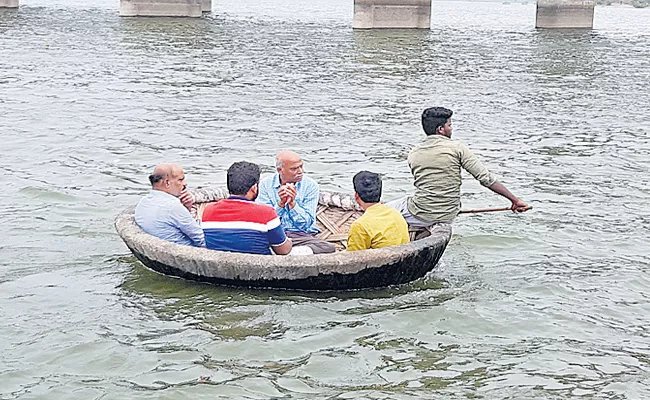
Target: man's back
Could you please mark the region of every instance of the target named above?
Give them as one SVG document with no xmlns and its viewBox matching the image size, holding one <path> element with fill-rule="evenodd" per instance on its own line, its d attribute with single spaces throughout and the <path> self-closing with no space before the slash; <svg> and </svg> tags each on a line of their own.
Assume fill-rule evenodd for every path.
<svg viewBox="0 0 650 400">
<path fill-rule="evenodd" d="M 400 213 L 396 210 L 383 204 L 375 204 L 366 209 L 365 213 L 356 221 L 351 225 L 348 240 L 348 251 L 364 250 L 371 248 L 379 248 L 404 244 L 409 242 L 408 225 Z"/>
<path fill-rule="evenodd" d="M 257 254 L 271 254 L 270 246 L 282 245 L 287 239 L 280 225 L 280 220 L 272 207 L 255 203 L 242 197 L 233 197 L 208 205 L 204 210 L 201 224 L 205 234 L 207 248 L 215 250 Z"/>
<path fill-rule="evenodd" d="M 192 217 L 188 210 L 182 205 L 178 198 L 159 190 L 152 190 L 149 194 L 140 200 L 135 210 L 135 221 L 140 228 L 147 233 L 161 239 L 184 245 L 204 246 L 203 233 L 198 224 Z"/>
<path fill-rule="evenodd" d="M 425 142 L 413 148 L 408 157 L 408 163 L 412 171 L 416 190 L 413 196 L 408 199 L 408 210 L 414 216 L 423 221 L 430 222 L 450 222 L 457 216 L 460 206 L 461 168 L 465 169 L 478 180 L 484 186 L 491 186 L 497 179 L 485 168 L 474 154 L 463 144 L 441 135 L 433 135 L 427 137 Z"/>
</svg>

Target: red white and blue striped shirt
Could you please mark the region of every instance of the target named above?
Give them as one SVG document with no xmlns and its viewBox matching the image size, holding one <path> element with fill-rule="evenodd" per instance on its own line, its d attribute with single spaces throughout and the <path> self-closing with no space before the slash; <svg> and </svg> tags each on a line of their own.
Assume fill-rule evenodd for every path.
<svg viewBox="0 0 650 400">
<path fill-rule="evenodd" d="M 243 197 L 232 196 L 227 199 L 208 205 L 203 212 L 201 226 L 205 235 L 206 247 L 215 250 L 268 255 L 272 254 L 270 247 L 282 245 L 287 239 L 277 214 L 273 208 L 267 205 L 257 204 Z"/>
</svg>

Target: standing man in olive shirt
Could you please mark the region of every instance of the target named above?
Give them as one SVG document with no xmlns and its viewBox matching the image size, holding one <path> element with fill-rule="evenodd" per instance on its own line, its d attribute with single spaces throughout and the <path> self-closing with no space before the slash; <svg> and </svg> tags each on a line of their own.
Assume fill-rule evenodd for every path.
<svg viewBox="0 0 650 400">
<path fill-rule="evenodd" d="M 396 200 L 387 204 L 402 213 L 407 222 L 412 226 L 427 227 L 440 223 L 451 223 L 460 212 L 461 168 L 468 172 L 484 186 L 511 201 L 513 212 L 525 212 L 528 205 L 514 195 L 501 183 L 495 177 L 465 145 L 451 139 L 452 132 L 451 119 L 453 111 L 442 107 L 434 107 L 423 110 L 422 123 L 427 139 L 421 144 L 413 148 L 408 157 L 408 163 L 412 172 L 416 189 L 414 195 Z"/>
</svg>

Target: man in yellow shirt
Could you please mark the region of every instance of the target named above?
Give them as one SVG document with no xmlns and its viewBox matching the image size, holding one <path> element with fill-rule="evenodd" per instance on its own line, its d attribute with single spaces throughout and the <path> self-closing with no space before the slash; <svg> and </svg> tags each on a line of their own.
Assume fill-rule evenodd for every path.
<svg viewBox="0 0 650 400">
<path fill-rule="evenodd" d="M 374 248 L 379 248 L 404 244 L 409 242 L 408 225 L 398 210 L 380 203 L 382 188 L 381 178 L 378 174 L 366 171 L 361 171 L 354 176 L 353 181 L 355 192 L 355 199 L 364 210 L 364 214 L 350 226 L 348 238 L 348 251 L 364 250 Z"/>
</svg>

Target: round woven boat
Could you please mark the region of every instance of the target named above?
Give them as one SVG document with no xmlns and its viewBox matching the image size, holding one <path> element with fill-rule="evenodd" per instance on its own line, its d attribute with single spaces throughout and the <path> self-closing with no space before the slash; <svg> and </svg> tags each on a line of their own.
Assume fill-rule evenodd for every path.
<svg viewBox="0 0 650 400">
<path fill-rule="evenodd" d="M 352 252 L 345 251 L 347 234 L 350 224 L 362 215 L 362 211 L 356 203 L 353 196 L 341 193 L 321 192 L 317 214 L 317 224 L 322 231 L 318 236 L 335 244 L 339 250 L 335 253 L 293 256 L 257 255 L 219 251 L 176 244 L 157 238 L 142 231 L 134 220 L 134 207 L 130 207 L 118 215 L 115 222 L 117 232 L 134 255 L 146 266 L 163 274 L 221 285 L 266 288 L 309 290 L 350 290 L 402 284 L 421 278 L 436 266 L 451 237 L 451 226 L 447 224 L 438 225 L 430 231 L 411 231 L 412 242 L 403 245 Z M 194 190 L 195 205 L 192 212 L 199 219 L 205 205 L 228 197 L 227 191 L 219 188 L 204 188 Z"/>
</svg>

